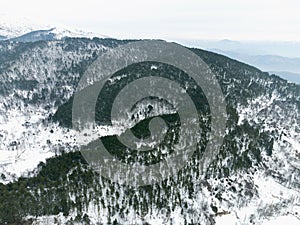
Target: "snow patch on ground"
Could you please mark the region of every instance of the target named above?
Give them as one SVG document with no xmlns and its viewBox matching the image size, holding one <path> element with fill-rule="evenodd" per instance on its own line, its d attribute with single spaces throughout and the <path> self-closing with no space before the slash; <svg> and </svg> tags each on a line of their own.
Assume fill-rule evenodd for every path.
<svg viewBox="0 0 300 225">
<path fill-rule="evenodd" d="M 42 119 L 47 118 L 48 114 L 45 110 L 37 109 L 32 112 L 31 108 L 27 108 L 22 111 L 13 110 L 5 114 L 0 114 L 0 175 L 3 174 L 5 178 L 0 180 L 0 182 L 7 183 L 21 176 L 26 176 L 35 169 L 40 162 L 45 162 L 46 159 L 54 156 L 60 153 L 61 147 L 63 145 L 65 150 L 71 150 L 77 146 L 75 139 L 75 134 L 71 131 L 60 127 L 56 124 L 44 124 Z"/>
<path fill-rule="evenodd" d="M 238 219 L 232 214 L 226 214 L 228 215 L 217 216 L 215 220 L 216 221 L 216 225 L 233 225 L 238 224 Z"/>
<path fill-rule="evenodd" d="M 281 216 L 271 220 L 263 223 L 262 225 L 286 225 L 284 224 L 293 225 L 300 225 L 300 220 L 298 219 L 293 216 L 288 215 L 286 216 Z"/>
</svg>

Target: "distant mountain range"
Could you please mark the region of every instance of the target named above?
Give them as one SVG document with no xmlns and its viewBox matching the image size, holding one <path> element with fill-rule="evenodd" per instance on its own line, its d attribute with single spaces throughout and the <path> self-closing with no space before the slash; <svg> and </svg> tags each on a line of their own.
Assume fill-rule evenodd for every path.
<svg viewBox="0 0 300 225">
<path fill-rule="evenodd" d="M 288 80 L 289 82 L 300 83 L 300 42 L 292 41 L 235 41 L 226 39 L 222 40 L 203 40 L 177 40 L 178 42 L 187 46 L 192 47 L 200 48 L 215 52 L 257 67 L 258 68 L 271 74 L 276 74 L 283 78 Z"/>
<path fill-rule="evenodd" d="M 223 51 L 240 53 L 250 55 L 276 55 L 291 58 L 300 58 L 300 42 L 294 41 L 271 41 L 273 40 L 267 41 L 242 41 L 226 40 L 228 39 L 222 40 L 201 40 L 200 37 L 199 40 L 175 40 L 182 44 L 187 46 L 207 49 L 219 49 Z"/>
<path fill-rule="evenodd" d="M 276 55 L 256 55 L 246 54 L 230 51 L 226 51 L 219 49 L 213 49 L 215 48 L 209 50 L 229 57 L 257 67 L 262 70 L 270 73 L 271 74 L 275 74 L 280 76 L 286 79 L 291 82 L 300 83 L 300 58 L 294 58 L 284 57 Z"/>
<path fill-rule="evenodd" d="M 293 82 L 299 84 L 300 84 L 300 72 L 299 74 L 285 71 L 270 71 L 271 74 L 274 74 L 278 75 L 283 78 L 291 82 Z"/>
</svg>

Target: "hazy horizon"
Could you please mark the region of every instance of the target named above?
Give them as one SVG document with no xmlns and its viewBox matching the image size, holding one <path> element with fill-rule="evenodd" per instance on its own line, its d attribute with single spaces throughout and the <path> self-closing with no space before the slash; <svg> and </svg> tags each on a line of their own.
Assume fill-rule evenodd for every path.
<svg viewBox="0 0 300 225">
<path fill-rule="evenodd" d="M 50 24 L 56 26 L 62 25 L 82 29 L 120 39 L 135 38 L 147 38 L 173 40 L 193 40 L 197 39 L 206 40 L 222 40 L 226 39 L 244 41 L 300 41 L 300 32 L 296 29 L 300 22 L 300 14 L 297 12 L 300 5 L 299 1 L 293 0 L 288 0 L 284 2 L 278 0 L 272 1 L 244 0 L 246 1 L 235 0 L 221 1 L 211 0 L 199 1 L 189 0 L 184 2 L 167 0 L 163 1 L 154 0 L 150 2 L 132 0 L 124 2 L 116 1 L 87 0 L 85 1 L 42 1 L 30 0 L 21 2 L 14 0 L 2 2 L 0 12 L 8 15 L 12 17 L 24 17 L 41 24 Z"/>
</svg>

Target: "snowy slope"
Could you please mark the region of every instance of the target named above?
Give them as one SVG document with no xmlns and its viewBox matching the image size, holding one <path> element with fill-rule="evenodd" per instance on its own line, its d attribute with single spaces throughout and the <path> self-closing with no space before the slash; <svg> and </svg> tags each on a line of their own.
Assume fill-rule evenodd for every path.
<svg viewBox="0 0 300 225">
<path fill-rule="evenodd" d="M 21 176 L 30 176 L 40 162 L 45 162 L 46 159 L 54 156 L 60 153 L 60 148 L 63 147 L 69 146 L 69 150 L 76 149 L 76 144 L 74 140 L 75 135 L 65 129 L 61 128 L 54 124 L 44 125 L 45 124 L 41 121 L 48 116 L 48 112 L 42 109 L 34 109 L 30 107 L 22 109 L 22 111 L 16 110 L 12 110 L 4 116 L 0 116 L 0 162 L 0 173 L 4 175 L 6 179 L 0 179 L 4 183 L 10 182 Z"/>
<path fill-rule="evenodd" d="M 60 101 L 64 101 L 70 97 L 75 89 L 76 81 L 80 75 L 78 71 L 72 71 L 72 65 L 85 60 L 87 61 L 91 59 L 93 53 L 99 53 L 105 51 L 106 47 L 100 44 L 93 44 L 84 48 L 79 43 L 74 50 L 64 51 L 64 48 L 68 48 L 68 43 L 59 41 L 46 44 L 36 44 L 36 46 L 16 56 L 14 60 L 8 63 L 2 63 L 0 67 L 0 84 L 5 83 L 0 89 L 2 93 L 0 100 L 0 175 L 3 174 L 5 178 L 0 177 L 0 182 L 8 183 L 16 179 L 21 176 L 27 176 L 27 172 L 32 172 L 37 166 L 41 162 L 48 158 L 60 153 L 60 148 L 76 149 L 76 145 L 74 141 L 74 134 L 66 129 L 58 126 L 57 124 L 47 123 L 49 116 L 55 112 Z M 8 51 L 13 53 L 19 44 L 4 44 L 0 48 L 0 53 L 6 55 Z M 30 82 L 34 85 L 30 87 L 24 85 L 26 83 Z M 66 74 L 62 71 L 68 71 Z"/>
</svg>

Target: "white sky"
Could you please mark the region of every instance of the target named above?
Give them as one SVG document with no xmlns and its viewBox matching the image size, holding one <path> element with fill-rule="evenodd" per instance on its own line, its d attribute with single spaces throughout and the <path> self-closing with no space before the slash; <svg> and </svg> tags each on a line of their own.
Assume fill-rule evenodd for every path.
<svg viewBox="0 0 300 225">
<path fill-rule="evenodd" d="M 245 40 L 275 40 L 300 41 L 300 0 L 294 0 L 184 0 L 153 0 L 149 1 L 141 0 L 109 0 L 105 1 L 101 0 L 75 0 L 71 1 L 67 0 L 51 0 L 46 1 L 40 0 L 0 0 L 0 13 L 4 13 L 10 16 L 25 17 L 38 23 L 42 23 L 54 25 L 63 25 L 95 32 L 112 37 L 121 38 L 158 38 L 171 40 L 186 39 L 222 39 Z"/>
</svg>

